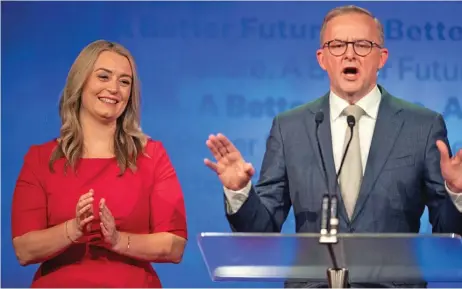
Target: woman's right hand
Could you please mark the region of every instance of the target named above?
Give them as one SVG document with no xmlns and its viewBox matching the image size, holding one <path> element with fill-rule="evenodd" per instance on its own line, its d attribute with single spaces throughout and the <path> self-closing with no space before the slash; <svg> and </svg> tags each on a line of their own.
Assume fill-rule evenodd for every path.
<svg viewBox="0 0 462 289">
<path fill-rule="evenodd" d="M 76 213 L 75 221 L 74 223 L 76 228 L 77 238 L 82 236 L 85 231 L 90 231 L 91 227 L 91 223 L 94 218 L 93 205 L 94 198 L 93 197 L 94 192 L 91 190 L 87 193 L 82 195 L 79 199 L 76 206 L 76 210 L 75 215 Z"/>
</svg>

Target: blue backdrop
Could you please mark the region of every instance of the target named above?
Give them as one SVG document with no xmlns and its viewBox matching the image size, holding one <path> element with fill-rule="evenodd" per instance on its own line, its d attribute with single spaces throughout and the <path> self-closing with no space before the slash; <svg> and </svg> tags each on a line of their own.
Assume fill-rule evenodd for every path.
<svg viewBox="0 0 462 289">
<path fill-rule="evenodd" d="M 179 265 L 155 265 L 166 287 L 231 287 L 280 286 L 280 283 L 213 283 L 210 279 L 196 243 L 196 235 L 203 231 L 229 231 L 224 215 L 221 186 L 215 175 L 203 165 L 203 158 L 210 156 L 204 143 L 210 133 L 223 132 L 233 140 L 246 158 L 259 169 L 265 149 L 265 141 L 274 115 L 296 105 L 313 100 L 328 91 L 328 78 L 316 63 L 315 52 L 319 44 L 319 28 L 328 9 L 347 3 L 324 2 L 166 2 L 2 2 L 1 23 L 2 62 L 1 81 L 2 146 L 1 167 L 2 255 L 2 287 L 28 287 L 36 266 L 20 267 L 12 249 L 10 226 L 10 210 L 14 185 L 29 145 L 46 142 L 59 133 L 58 100 L 70 66 L 81 49 L 90 42 L 102 38 L 119 42 L 131 50 L 137 61 L 142 83 L 142 127 L 148 134 L 164 143 L 175 166 L 184 189 L 190 237 L 183 262 Z M 460 19 L 462 3 L 458 2 L 391 2 L 357 3 L 369 9 L 380 18 L 385 27 L 386 45 L 391 51 L 387 66 L 380 72 L 380 81 L 392 94 L 444 113 L 453 150 L 462 148 L 462 26 Z M 290 215 L 283 232 L 294 232 L 294 220 Z M 422 219 L 422 232 L 431 231 L 426 214 Z"/>
</svg>

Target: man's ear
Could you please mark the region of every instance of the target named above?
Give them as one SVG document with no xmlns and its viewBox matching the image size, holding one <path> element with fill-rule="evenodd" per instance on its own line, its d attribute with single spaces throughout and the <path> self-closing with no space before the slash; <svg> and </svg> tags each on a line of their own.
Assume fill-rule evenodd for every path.
<svg viewBox="0 0 462 289">
<path fill-rule="evenodd" d="M 389 53 L 388 54 L 388 49 L 384 48 L 382 48 L 380 52 L 380 60 L 378 69 L 382 69 L 385 65 L 387 61 Z"/>
<path fill-rule="evenodd" d="M 326 70 L 325 62 L 324 53 L 323 49 L 318 49 L 316 53 L 316 55 L 318 62 L 320 66 L 323 70 Z"/>
</svg>

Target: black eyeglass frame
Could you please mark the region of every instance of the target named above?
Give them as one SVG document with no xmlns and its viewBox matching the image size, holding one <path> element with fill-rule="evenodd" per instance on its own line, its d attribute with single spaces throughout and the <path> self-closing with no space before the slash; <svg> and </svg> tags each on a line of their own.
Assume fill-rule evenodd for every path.
<svg viewBox="0 0 462 289">
<path fill-rule="evenodd" d="M 355 53 L 356 54 L 363 57 L 369 55 L 372 51 L 373 48 L 376 47 L 380 49 L 384 48 L 383 47 L 375 42 L 368 40 L 343 41 L 343 40 L 334 39 L 329 41 L 328 41 L 323 44 L 322 48 L 326 48 L 327 47 L 330 53 L 334 56 L 341 56 L 345 54 L 348 48 L 348 45 L 351 44 Z M 344 49 L 342 53 L 332 53 L 331 43 L 335 43 L 339 43 L 344 45 Z M 358 45 L 358 43 L 368 44 L 368 52 L 366 53 L 359 53 L 358 54 L 356 45 Z"/>
</svg>

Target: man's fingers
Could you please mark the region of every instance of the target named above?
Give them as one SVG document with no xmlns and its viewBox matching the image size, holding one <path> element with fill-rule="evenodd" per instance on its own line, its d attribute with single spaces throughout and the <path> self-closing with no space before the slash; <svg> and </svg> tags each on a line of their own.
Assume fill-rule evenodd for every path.
<svg viewBox="0 0 462 289">
<path fill-rule="evenodd" d="M 448 149 L 446 145 L 443 141 L 439 140 L 437 140 L 436 144 L 439 151 L 440 151 L 441 157 L 441 162 L 443 162 L 444 163 L 449 161 L 450 160 L 449 153 Z"/>
<path fill-rule="evenodd" d="M 220 133 L 217 136 L 217 138 L 220 142 L 223 147 L 227 149 L 225 150 L 229 153 L 238 151 L 236 147 L 234 145 L 227 137 Z"/>
<path fill-rule="evenodd" d="M 211 152 L 213 156 L 217 161 L 221 159 L 222 157 L 221 153 L 219 152 L 217 147 L 215 145 L 210 138 L 206 141 L 206 146 L 208 147 Z"/>
<path fill-rule="evenodd" d="M 209 139 L 212 143 L 213 145 L 220 154 L 222 157 L 228 154 L 228 152 L 226 148 L 223 144 L 217 137 L 212 135 Z"/>
<path fill-rule="evenodd" d="M 204 159 L 204 164 L 208 167 L 213 171 L 214 171 L 216 174 L 218 170 L 218 166 L 217 164 L 213 162 L 208 159 Z"/>
<path fill-rule="evenodd" d="M 248 175 L 253 176 L 255 174 L 255 170 L 252 165 L 253 164 L 247 163 L 245 163 L 244 166 L 244 170 Z"/>
<path fill-rule="evenodd" d="M 456 165 L 458 165 L 462 164 L 462 149 L 460 150 L 455 154 L 453 158 L 453 162 L 452 163 Z"/>
</svg>

